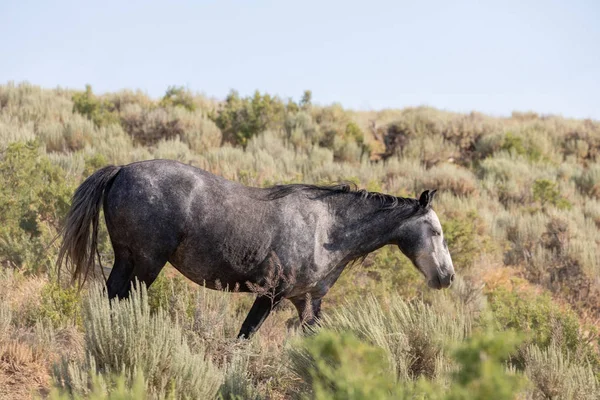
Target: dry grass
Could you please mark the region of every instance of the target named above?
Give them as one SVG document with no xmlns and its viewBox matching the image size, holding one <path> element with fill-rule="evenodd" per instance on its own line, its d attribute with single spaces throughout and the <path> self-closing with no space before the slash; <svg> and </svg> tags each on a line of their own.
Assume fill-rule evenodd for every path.
<svg viewBox="0 0 600 400">
<path fill-rule="evenodd" d="M 71 327 L 56 331 L 41 325 L 37 325 L 31 329 L 20 329 L 13 326 L 3 332 L 0 342 L 0 398 L 13 399 L 28 399 L 35 395 L 47 395 L 52 382 L 50 371 L 51 365 L 62 357 L 77 358 L 82 356 L 83 345 L 82 334 L 77 328 Z"/>
<path fill-rule="evenodd" d="M 46 357 L 44 350 L 23 341 L 18 339 L 6 339 L 0 342 L 0 398 L 5 399 L 25 399 L 31 398 L 32 394 L 36 392 L 43 392 L 47 390 L 51 381 L 49 372 L 47 368 Z"/>
</svg>

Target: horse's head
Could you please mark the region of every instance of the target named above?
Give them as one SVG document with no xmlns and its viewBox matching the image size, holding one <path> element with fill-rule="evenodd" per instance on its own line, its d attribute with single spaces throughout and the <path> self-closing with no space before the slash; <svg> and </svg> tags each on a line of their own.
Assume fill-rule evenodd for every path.
<svg viewBox="0 0 600 400">
<path fill-rule="evenodd" d="M 454 279 L 455 275 L 452 260 L 445 240 L 440 222 L 436 214 L 431 207 L 431 203 L 435 194 L 435 190 L 430 191 L 426 190 L 421 195 L 419 199 L 420 212 L 409 218 L 400 226 L 398 234 L 398 245 L 400 249 L 413 263 L 420 272 L 426 277 L 429 287 L 439 289 L 446 288 L 450 286 Z"/>
</svg>

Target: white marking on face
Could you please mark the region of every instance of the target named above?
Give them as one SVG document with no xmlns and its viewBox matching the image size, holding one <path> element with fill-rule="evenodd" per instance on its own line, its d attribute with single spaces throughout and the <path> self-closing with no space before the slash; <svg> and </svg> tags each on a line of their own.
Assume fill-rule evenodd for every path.
<svg viewBox="0 0 600 400">
<path fill-rule="evenodd" d="M 451 283 L 454 277 L 454 270 L 451 257 L 445 242 L 441 224 L 436 214 L 432 209 L 416 221 L 417 226 L 415 230 L 421 235 L 418 241 L 420 245 L 414 260 L 416 265 L 427 278 L 429 286 L 436 288 L 448 287 Z"/>
</svg>

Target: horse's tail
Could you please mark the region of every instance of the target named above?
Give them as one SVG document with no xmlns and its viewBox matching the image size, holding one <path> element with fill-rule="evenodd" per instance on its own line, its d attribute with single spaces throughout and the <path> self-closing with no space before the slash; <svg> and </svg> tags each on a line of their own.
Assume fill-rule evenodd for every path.
<svg viewBox="0 0 600 400">
<path fill-rule="evenodd" d="M 94 257 L 97 252 L 99 216 L 103 201 L 106 187 L 110 184 L 122 167 L 116 166 L 107 166 L 97 171 L 86 179 L 76 190 L 72 200 L 72 204 L 67 216 L 65 225 L 63 229 L 63 240 L 58 255 L 57 263 L 59 278 L 61 269 L 64 265 L 72 276 L 72 282 L 83 283 L 94 266 Z"/>
</svg>

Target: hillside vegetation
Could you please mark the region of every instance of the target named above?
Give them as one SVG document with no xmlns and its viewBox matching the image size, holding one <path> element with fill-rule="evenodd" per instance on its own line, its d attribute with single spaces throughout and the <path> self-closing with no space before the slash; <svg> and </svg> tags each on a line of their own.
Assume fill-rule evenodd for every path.
<svg viewBox="0 0 600 400">
<path fill-rule="evenodd" d="M 171 86 L 161 99 L 153 99 L 141 92 L 127 91 L 98 95 L 91 90 L 44 89 L 25 83 L 0 85 L 0 398 L 183 398 L 262 399 L 305 398 L 328 399 L 549 399 L 600 399 L 600 360 L 598 331 L 600 310 L 600 122 L 514 112 L 510 118 L 495 118 L 477 113 L 457 114 L 424 107 L 364 112 L 313 104 L 309 90 L 293 101 L 258 92 L 246 98 L 233 91 L 221 102 Z M 345 180 L 372 191 L 414 197 L 424 189 L 439 189 L 434 208 L 440 217 L 458 277 L 451 290 L 430 291 L 409 261 L 395 248 L 383 248 L 347 270 L 325 299 L 322 325 L 313 335 L 302 335 L 292 305 L 281 304 L 251 341 L 239 341 L 234 338 L 253 300 L 251 295 L 206 290 L 194 285 L 168 266 L 150 290 L 137 290 L 129 300 L 110 306 L 100 289 L 101 275 L 80 290 L 59 281 L 55 268 L 59 234 L 74 190 L 90 173 L 103 166 L 159 158 L 177 159 L 247 185 L 260 186 L 291 182 L 328 183 Z M 100 251 L 103 266 L 111 266 L 113 254 L 106 231 L 101 230 Z"/>
</svg>

